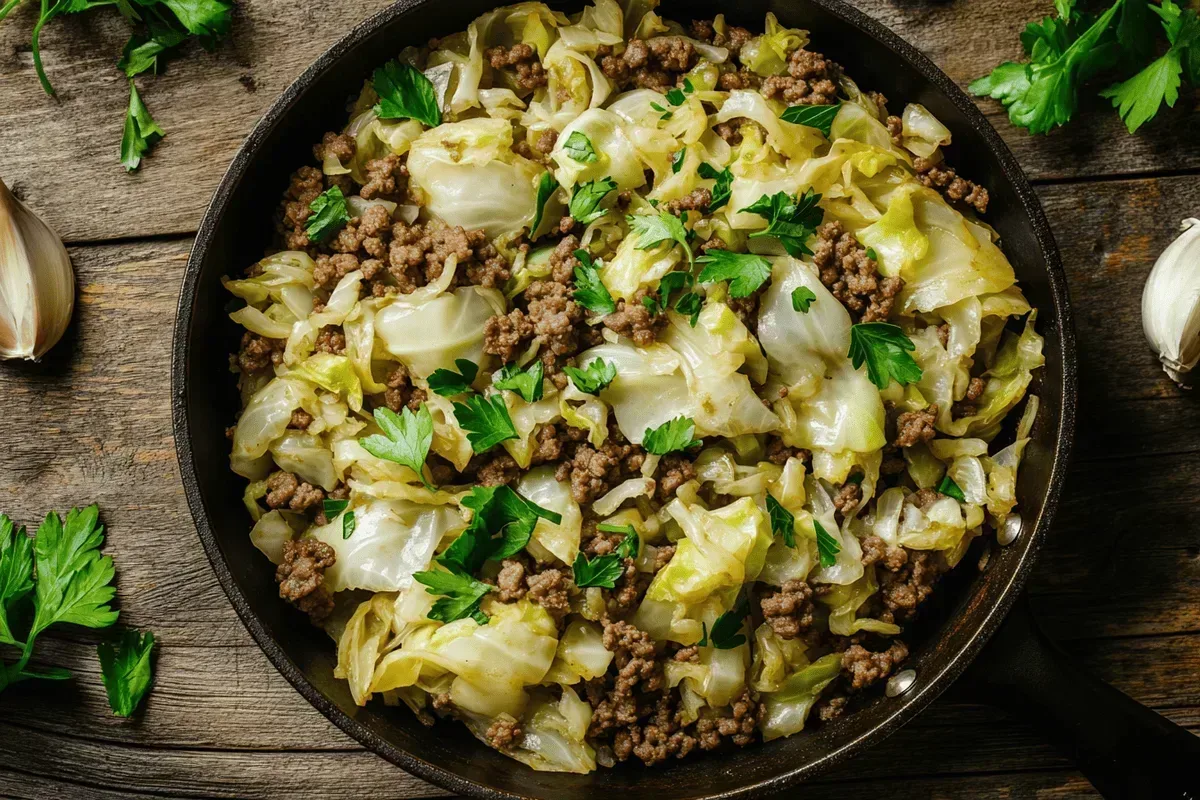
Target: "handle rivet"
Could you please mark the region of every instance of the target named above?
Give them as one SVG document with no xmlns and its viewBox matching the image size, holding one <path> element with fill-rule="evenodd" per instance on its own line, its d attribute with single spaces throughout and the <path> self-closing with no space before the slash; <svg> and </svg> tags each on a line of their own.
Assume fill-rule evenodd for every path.
<svg viewBox="0 0 1200 800">
<path fill-rule="evenodd" d="M 1014 512 L 1008 515 L 1004 520 L 996 535 L 997 543 L 1002 546 L 1007 546 L 1015 542 L 1022 530 L 1022 519 L 1019 513 Z"/>
<path fill-rule="evenodd" d="M 912 687 L 916 679 L 916 672 L 912 669 L 905 669 L 891 677 L 887 682 L 886 687 L 886 695 L 890 698 L 898 697 Z"/>
</svg>

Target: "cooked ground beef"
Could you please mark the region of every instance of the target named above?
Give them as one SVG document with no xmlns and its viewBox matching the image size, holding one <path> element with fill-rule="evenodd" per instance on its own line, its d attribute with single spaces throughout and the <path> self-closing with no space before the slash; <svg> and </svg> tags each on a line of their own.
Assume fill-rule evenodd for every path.
<svg viewBox="0 0 1200 800">
<path fill-rule="evenodd" d="M 923 409 L 916 411 L 901 413 L 897 418 L 896 423 L 897 433 L 891 444 L 896 447 L 909 447 L 919 443 L 931 441 L 936 435 L 935 424 L 938 412 L 938 404 L 932 404 Z"/>
<path fill-rule="evenodd" d="M 268 492 L 265 499 L 269 508 L 274 509 L 285 508 L 297 512 L 305 512 L 326 498 L 323 490 L 299 479 L 292 473 L 280 470 L 273 473 L 268 477 L 267 486 Z"/>
<path fill-rule="evenodd" d="M 842 668 L 848 673 L 852 690 L 860 690 L 889 676 L 894 668 L 905 660 L 910 652 L 903 641 L 894 640 L 886 651 L 872 652 L 857 644 L 852 645 L 842 653 Z"/>
<path fill-rule="evenodd" d="M 279 232 L 287 250 L 305 250 L 311 245 L 304 228 L 311 214 L 310 205 L 325 189 L 323 177 L 321 170 L 311 166 L 303 166 L 292 175 L 281 205 Z"/>
<path fill-rule="evenodd" d="M 879 601 L 886 612 L 879 616 L 886 621 L 903 621 L 911 618 L 919 606 L 930 596 L 937 581 L 948 568 L 943 554 L 938 551 L 921 551 L 902 548 L 908 557 L 904 558 L 890 552 L 885 561 L 877 563 L 877 577 L 880 587 Z"/>
<path fill-rule="evenodd" d="M 607 611 L 610 618 L 620 618 L 635 610 L 638 606 L 653 577 L 652 574 L 639 572 L 634 559 L 626 557 L 623 561 L 623 572 L 612 590 L 602 589 L 602 594 L 605 599 Z"/>
<path fill-rule="evenodd" d="M 886 320 L 891 311 L 895 297 L 904 285 L 900 277 L 879 278 L 877 263 L 867 255 L 866 249 L 836 220 L 820 226 L 813 257 L 822 282 L 847 309 L 862 322 Z"/>
<path fill-rule="evenodd" d="M 878 563 L 883 568 L 894 572 L 899 570 L 908 562 L 908 553 L 901 547 L 890 545 L 878 536 L 869 536 L 861 541 L 862 553 L 861 562 L 867 566 Z"/>
<path fill-rule="evenodd" d="M 426 399 L 426 390 L 412 386 L 407 371 L 403 365 L 397 364 L 388 375 L 385 382 L 386 388 L 384 395 L 385 405 L 392 411 L 399 412 L 406 407 L 415 412 Z"/>
<path fill-rule="evenodd" d="M 517 720 L 507 714 L 500 714 L 490 725 L 485 733 L 485 740 L 489 746 L 502 751 L 510 748 L 523 737 L 523 732 Z"/>
<path fill-rule="evenodd" d="M 781 466 L 785 465 L 788 459 L 794 457 L 806 463 L 811 460 L 811 451 L 786 445 L 780 437 L 769 436 L 766 447 L 766 454 L 767 460 L 774 464 Z"/>
<path fill-rule="evenodd" d="M 710 716 L 704 715 L 696 722 L 695 729 L 697 739 L 701 750 L 715 750 L 727 739 L 737 746 L 744 746 L 754 741 L 754 735 L 758 725 L 764 717 L 766 708 L 755 700 L 747 687 L 738 698 L 734 700 L 728 714 L 720 713 Z"/>
<path fill-rule="evenodd" d="M 388 252 L 389 272 L 401 292 L 409 292 L 440 277 L 451 254 L 456 257 L 458 266 L 452 286 L 468 284 L 492 288 L 502 285 L 511 275 L 509 266 L 482 230 L 467 231 L 461 227 L 449 227 L 433 223 L 412 223 L 396 222 L 391 230 L 392 239 Z"/>
<path fill-rule="evenodd" d="M 345 134 L 341 134 L 331 131 L 324 134 L 322 141 L 313 147 L 313 157 L 319 162 L 323 162 L 327 155 L 334 155 L 343 165 L 356 154 L 356 143 L 353 137 Z"/>
<path fill-rule="evenodd" d="M 728 306 L 751 333 L 757 334 L 758 307 L 761 296 L 767 286 L 765 284 L 754 292 L 744 297 L 737 298 L 730 296 L 725 300 Z"/>
<path fill-rule="evenodd" d="M 694 461 L 683 454 L 677 453 L 672 453 L 663 456 L 660 460 L 656 471 L 657 479 L 657 497 L 660 502 L 666 503 L 673 497 L 680 486 L 696 477 Z"/>
<path fill-rule="evenodd" d="M 762 94 L 768 98 L 779 98 L 790 105 L 830 105 L 838 102 L 837 93 L 841 70 L 837 64 L 820 54 L 802 48 L 790 53 L 787 76 L 769 76 L 762 83 Z"/>
<path fill-rule="evenodd" d="M 812 600 L 813 590 L 805 580 L 788 580 L 780 590 L 770 592 L 760 599 L 761 613 L 774 632 L 784 639 L 793 639 L 810 628 L 814 620 L 813 613 L 814 608 Z"/>
<path fill-rule="evenodd" d="M 537 52 L 530 44 L 518 43 L 509 48 L 503 47 L 494 47 L 488 50 L 486 55 L 491 67 L 496 70 L 513 67 L 513 81 L 522 92 L 528 92 L 547 84 L 547 74 L 537 56 Z"/>
<path fill-rule="evenodd" d="M 477 456 L 482 462 L 475 479 L 479 485 L 488 486 L 510 485 L 516 482 L 524 472 L 513 458 L 504 450 L 499 449 L 485 455 Z"/>
<path fill-rule="evenodd" d="M 559 481 L 570 481 L 572 496 L 581 505 L 590 503 L 626 479 L 638 476 L 646 455 L 641 446 L 630 444 L 616 427 L 614 421 L 610 420 L 610 432 L 608 437 L 598 449 L 587 443 L 579 443 L 571 461 L 563 461 L 557 466 L 556 477 Z"/>
<path fill-rule="evenodd" d="M 913 163 L 919 179 L 925 186 L 935 189 L 945 196 L 947 200 L 973 209 L 980 214 L 986 213 L 990 199 L 988 190 L 971 181 L 958 177 L 955 170 L 925 158 L 917 157 Z"/>
<path fill-rule="evenodd" d="M 327 617 L 333 608 L 333 597 L 323 583 L 325 570 L 336 562 L 336 554 L 329 545 L 314 539 L 303 539 L 298 541 L 288 540 L 284 545 L 281 562 L 276 569 L 276 580 L 279 584 L 280 597 L 296 606 L 300 610 L 308 614 L 315 623 Z"/>
<path fill-rule="evenodd" d="M 602 72 L 621 88 L 626 88 L 631 85 L 641 88 L 647 88 L 664 93 L 681 82 L 683 74 L 695 66 L 698 57 L 691 42 L 680 36 L 662 36 L 648 40 L 631 39 L 620 56 L 613 55 L 610 47 L 601 47 L 597 54 Z"/>
<path fill-rule="evenodd" d="M 563 284 L 567 284 L 573 281 L 574 271 L 580 264 L 575 252 L 580 249 L 580 241 L 577 236 L 567 234 L 557 244 L 549 259 L 552 280 Z"/>
<path fill-rule="evenodd" d="M 652 294 L 648 289 L 642 288 L 637 291 L 632 301 L 621 299 L 617 300 L 615 312 L 604 317 L 603 326 L 630 339 L 636 344 L 644 347 L 654 343 L 658 332 L 666 323 L 666 315 L 653 315 L 641 299 Z"/>
<path fill-rule="evenodd" d="M 951 411 L 952 418 L 957 419 L 974 415 L 978 412 L 977 402 L 982 395 L 986 387 L 986 381 L 980 377 L 971 377 L 966 394 L 962 400 L 953 404 Z"/>
<path fill-rule="evenodd" d="M 496 580 L 496 585 L 499 590 L 498 597 L 503 603 L 514 602 L 525 596 L 527 589 L 525 582 L 526 568 L 524 561 L 518 557 L 502 560 L 501 569 Z"/>
<path fill-rule="evenodd" d="M 312 423 L 314 419 L 312 415 L 302 409 L 297 409 L 292 414 L 288 427 L 301 430 L 307 429 Z"/>
<path fill-rule="evenodd" d="M 693 211 L 704 213 L 712 201 L 711 191 L 705 187 L 694 190 L 687 195 L 667 202 L 662 208 L 672 215 L 679 216 L 685 211 Z"/>
<path fill-rule="evenodd" d="M 836 495 L 833 499 L 834 505 L 837 513 L 843 516 L 849 516 L 855 509 L 861 500 L 862 496 L 861 484 L 848 481 L 840 486 Z"/>
<path fill-rule="evenodd" d="M 886 126 L 892 141 L 898 148 L 903 145 L 903 125 L 901 117 L 892 115 L 886 118 Z"/>
<path fill-rule="evenodd" d="M 527 576 L 527 596 L 529 600 L 543 607 L 558 623 L 570 612 L 570 595 L 575 586 L 569 570 L 550 567 L 546 567 Z"/>
<path fill-rule="evenodd" d="M 282 363 L 284 349 L 286 345 L 286 340 L 278 339 L 270 339 L 248 331 L 242 335 L 241 344 L 236 360 L 239 368 L 245 373 L 250 373 L 266 369 L 273 365 Z"/>
<path fill-rule="evenodd" d="M 824 696 L 819 699 L 812 712 L 821 722 L 827 722 L 839 717 L 845 712 L 848 702 L 848 697 L 843 694 L 837 694 L 830 696 Z"/>
<path fill-rule="evenodd" d="M 340 326 L 327 326 L 320 331 L 314 345 L 315 351 L 330 354 L 344 354 L 346 346 L 346 341 L 344 333 Z"/>
<path fill-rule="evenodd" d="M 369 160 L 365 165 L 366 181 L 359 191 L 361 197 L 368 200 L 378 198 L 401 200 L 409 200 L 406 194 L 408 174 L 406 163 L 406 157 L 389 154 L 381 158 Z"/>
</svg>

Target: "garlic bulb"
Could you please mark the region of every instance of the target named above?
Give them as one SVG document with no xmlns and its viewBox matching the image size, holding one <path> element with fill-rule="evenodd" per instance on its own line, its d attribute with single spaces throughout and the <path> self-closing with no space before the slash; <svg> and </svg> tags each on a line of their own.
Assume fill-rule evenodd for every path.
<svg viewBox="0 0 1200 800">
<path fill-rule="evenodd" d="M 0 180 L 0 359 L 20 358 L 37 360 L 59 341 L 70 322 L 74 304 L 75 283 L 70 259 L 62 242 L 55 232 L 12 194 Z"/>
<path fill-rule="evenodd" d="M 1182 222 L 1183 232 L 1158 258 L 1145 285 L 1142 298 L 1142 313 L 1144 333 L 1151 346 L 1159 356 L 1168 375 L 1182 386 L 1186 376 L 1200 360 L 1200 219 L 1190 218 Z"/>
</svg>

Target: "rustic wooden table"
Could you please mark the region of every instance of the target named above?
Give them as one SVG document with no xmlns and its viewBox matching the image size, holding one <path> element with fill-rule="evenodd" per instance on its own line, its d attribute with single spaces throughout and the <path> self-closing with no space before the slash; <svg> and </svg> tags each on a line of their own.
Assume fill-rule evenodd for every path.
<svg viewBox="0 0 1200 800">
<path fill-rule="evenodd" d="M 0 509 L 30 524 L 50 510 L 96 501 L 102 507 L 120 577 L 119 601 L 124 623 L 155 632 L 160 642 L 156 684 L 140 720 L 115 719 L 107 710 L 90 633 L 73 631 L 42 643 L 41 658 L 76 671 L 73 683 L 23 684 L 0 695 L 0 796 L 30 798 L 202 797 L 418 797 L 444 794 L 360 748 L 313 710 L 274 670 L 240 624 L 209 567 L 186 508 L 170 429 L 169 357 L 177 294 L 193 232 L 225 165 L 266 106 L 328 43 L 389 0 L 346 0 L 329 4 L 252 0 L 240 4 L 232 39 L 213 54 L 194 52 L 148 83 L 143 97 L 168 134 L 138 175 L 128 177 L 117 163 L 126 88 L 113 63 L 128 33 L 115 14 L 61 19 L 44 33 L 43 50 L 60 99 L 46 99 L 34 79 L 27 41 L 30 7 L 0 26 L 0 176 L 67 239 L 80 283 L 76 320 L 65 341 L 40 365 L 0 365 Z M 1139 296 L 1146 272 L 1183 217 L 1200 214 L 1200 126 L 1192 94 L 1134 138 L 1095 97 L 1072 126 L 1039 139 L 1014 129 L 992 102 L 981 104 L 1032 177 L 1050 217 L 1068 270 L 1080 341 L 1082 423 L 1064 507 L 1029 588 L 1044 626 L 1098 675 L 1182 725 L 1200 728 L 1200 493 L 1200 403 L 1166 379 L 1141 338 Z M 1095 797 L 1089 784 L 1029 726 L 988 709 L 941 702 L 885 743 L 803 790 L 808 799 L 858 796 L 1007 798 Z M 1049 11 L 1046 0 L 863 0 L 864 9 L 912 41 L 963 86 L 998 61 L 1018 56 L 1017 27 Z"/>
</svg>

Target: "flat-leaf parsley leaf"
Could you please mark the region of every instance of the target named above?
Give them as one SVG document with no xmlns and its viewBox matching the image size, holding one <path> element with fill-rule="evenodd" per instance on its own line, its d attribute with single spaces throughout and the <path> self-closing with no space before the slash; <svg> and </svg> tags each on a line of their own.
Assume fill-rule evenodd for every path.
<svg viewBox="0 0 1200 800">
<path fill-rule="evenodd" d="M 916 383 L 921 379 L 922 370 L 910 354 L 916 347 L 897 325 L 881 322 L 857 323 L 851 327 L 851 340 L 848 354 L 856 370 L 866 362 L 869 379 L 880 389 L 885 389 L 893 378 L 901 385 Z"/>
<path fill-rule="evenodd" d="M 802 313 L 807 313 L 811 304 L 816 298 L 815 293 L 807 287 L 803 286 L 798 286 L 793 291 L 791 295 L 792 306 L 795 311 Z"/>
<path fill-rule="evenodd" d="M 612 383 L 617 374 L 615 363 L 605 361 L 601 358 L 596 358 L 583 368 L 571 367 L 564 367 L 563 371 L 580 391 L 589 394 L 595 395 Z"/>
<path fill-rule="evenodd" d="M 350 216 L 345 196 L 337 185 L 326 190 L 311 202 L 309 207 L 312 212 L 306 223 L 306 234 L 313 242 L 323 242 L 329 239 L 349 222 Z"/>
<path fill-rule="evenodd" d="M 502 395 L 494 394 L 490 398 L 479 395 L 471 395 L 463 402 L 457 402 L 453 404 L 454 413 L 460 427 L 467 432 L 467 437 L 475 453 L 481 453 L 506 440 L 519 438 L 510 416 Z"/>
<path fill-rule="evenodd" d="M 373 456 L 406 466 L 415 472 L 426 487 L 432 490 L 432 486 L 424 474 L 424 466 L 433 438 L 433 419 L 427 407 L 423 402 L 416 413 L 405 407 L 399 415 L 383 406 L 374 410 L 374 418 L 384 435 L 376 434 L 360 439 L 359 444 Z"/>
<path fill-rule="evenodd" d="M 428 618 L 448 623 L 471 616 L 478 624 L 486 624 L 489 618 L 479 610 L 479 605 L 488 592 L 494 589 L 488 584 L 478 581 L 468 575 L 431 570 L 413 573 L 413 579 L 426 586 L 426 592 L 431 595 L 441 595 L 428 613 Z"/>
<path fill-rule="evenodd" d="M 568 206 L 571 217 L 586 225 L 603 216 L 608 210 L 600 205 L 606 196 L 617 189 L 617 184 L 610 176 L 577 185 L 572 195 Z"/>
<path fill-rule="evenodd" d="M 135 630 L 127 629 L 122 631 L 115 646 L 107 641 L 98 644 L 98 654 L 103 682 L 111 709 L 116 716 L 131 717 L 150 687 L 152 678 L 151 658 L 155 640 L 153 633 L 148 632 L 143 635 Z"/>
<path fill-rule="evenodd" d="M 380 119 L 414 119 L 430 127 L 436 127 L 442 122 L 435 89 L 431 81 L 413 66 L 393 59 L 375 70 L 372 82 L 380 100 L 374 108 Z"/>
<path fill-rule="evenodd" d="M 787 108 L 781 115 L 781 119 L 787 122 L 811 127 L 820 131 L 824 136 L 829 137 L 831 132 L 831 126 L 841 107 L 840 102 L 832 105 L 798 105 Z"/>
<path fill-rule="evenodd" d="M 455 359 L 455 364 L 459 371 L 455 372 L 445 368 L 438 368 L 428 378 L 429 388 L 437 394 L 446 397 L 454 397 L 470 391 L 478 373 L 478 366 L 473 362 L 467 359 Z"/>
<path fill-rule="evenodd" d="M 494 384 L 497 389 L 513 391 L 517 393 L 528 403 L 534 403 L 542 398 L 544 389 L 543 385 L 544 367 L 541 359 L 534 359 L 531 365 L 523 370 L 514 363 L 506 365 L 496 372 L 494 376 Z"/>
<path fill-rule="evenodd" d="M 703 442 L 693 438 L 694 430 L 694 423 L 691 418 L 684 416 L 678 416 L 653 429 L 647 428 L 644 436 L 643 445 L 648 452 L 657 455 L 663 455 L 677 451 L 684 451 Z"/>
<path fill-rule="evenodd" d="M 802 197 L 794 198 L 783 191 L 770 196 L 766 195 L 741 211 L 757 214 L 768 221 L 767 228 L 750 233 L 750 238 L 773 236 L 778 238 L 788 253 L 796 258 L 811 253 L 806 243 L 822 222 L 824 213 L 818 204 L 821 197 L 810 188 Z"/>
<path fill-rule="evenodd" d="M 580 263 L 574 270 L 576 289 L 572 296 L 575 301 L 599 316 L 604 316 L 615 312 L 616 306 L 612 297 L 600 278 L 597 266 L 593 262 L 591 257 L 586 250 L 580 249 L 575 251 L 575 256 Z"/>
<path fill-rule="evenodd" d="M 761 255 L 735 253 L 722 249 L 710 249 L 696 261 L 705 265 L 698 278 L 698 282 L 705 283 L 720 281 L 729 281 L 729 295 L 734 298 L 743 298 L 751 295 L 769 279 L 771 274 L 771 263 Z"/>
</svg>

